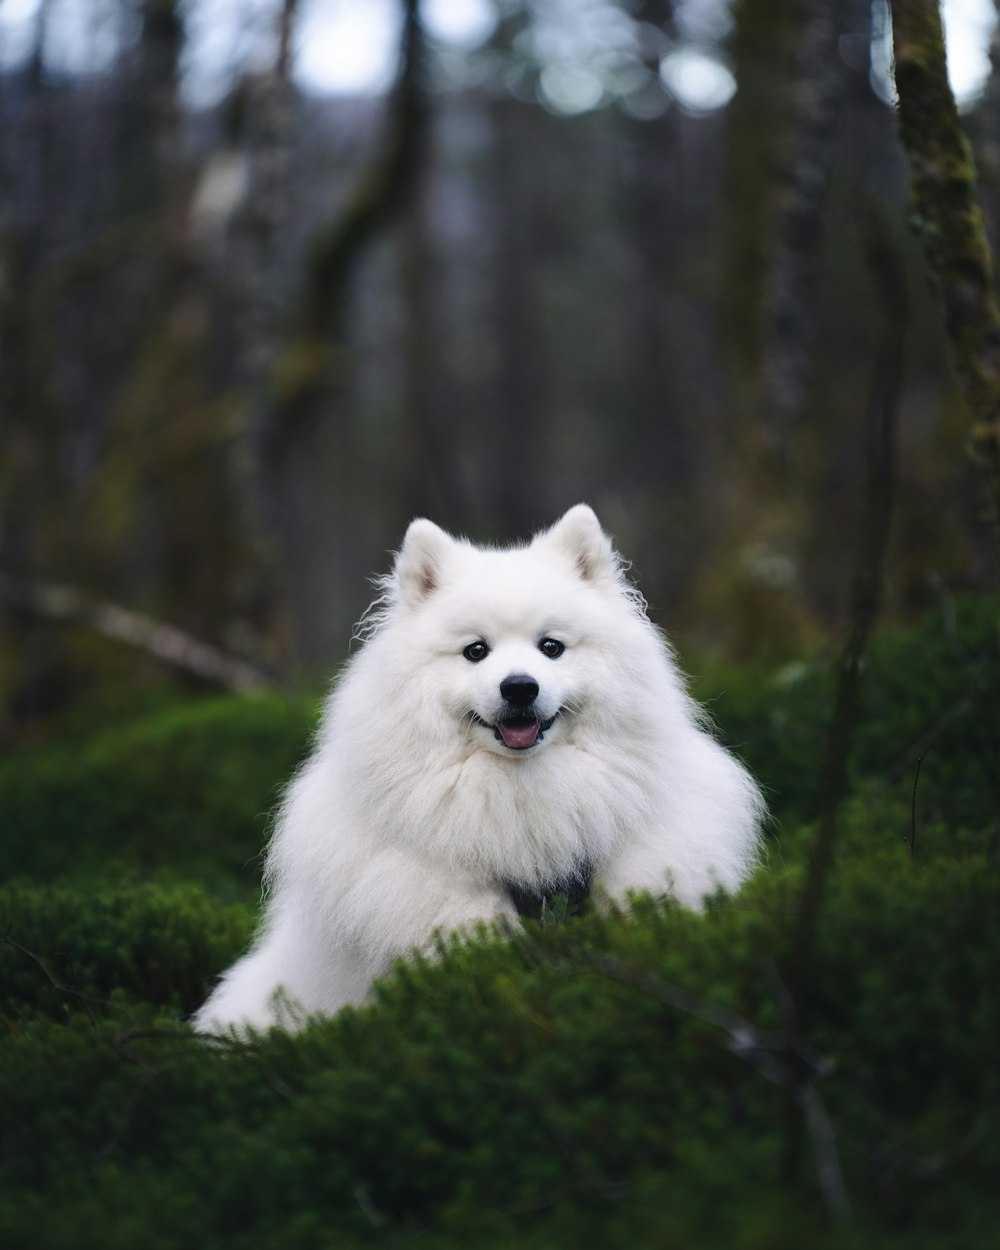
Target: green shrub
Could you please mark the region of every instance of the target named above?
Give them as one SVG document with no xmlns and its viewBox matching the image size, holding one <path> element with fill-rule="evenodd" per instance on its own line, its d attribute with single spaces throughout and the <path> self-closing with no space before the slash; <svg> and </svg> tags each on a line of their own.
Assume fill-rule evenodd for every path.
<svg viewBox="0 0 1000 1250">
<path fill-rule="evenodd" d="M 39 1010 L 59 1020 L 75 1009 L 103 1014 L 103 1001 L 114 995 L 170 1007 L 186 1015 L 205 998 L 211 975 L 225 968 L 245 946 L 252 930 L 249 907 L 219 904 L 193 885 L 165 887 L 137 883 L 86 889 L 62 883 L 42 886 L 16 884 L 0 889 L 0 933 L 6 940 L 0 948 L 0 985 L 4 1012 L 22 1018 Z"/>
<path fill-rule="evenodd" d="M 7 875 L 96 877 L 101 880 L 129 869 L 156 870 L 184 877 L 197 877 L 230 894 L 246 895 L 257 889 L 269 817 L 292 770 L 307 748 L 316 713 L 312 700 L 264 697 L 228 698 L 179 705 L 129 725 L 119 726 L 78 745 L 63 745 L 0 766 L 0 808 L 4 813 L 4 864 Z"/>
<path fill-rule="evenodd" d="M 46 1247 L 349 1248 L 402 1240 L 441 1250 L 624 1246 L 785 1250 L 918 1250 L 979 1245 L 999 1216 L 1000 868 L 997 864 L 997 605 L 961 607 L 953 628 L 933 618 L 914 631 L 885 630 L 872 648 L 834 867 L 805 976 L 786 995 L 806 849 L 816 830 L 815 784 L 833 687 L 829 669 L 816 662 L 774 674 L 743 671 L 715 680 L 717 719 L 767 785 L 778 819 L 766 866 L 738 899 L 714 901 L 698 916 L 656 900 L 636 900 L 629 914 L 530 923 L 521 939 L 450 943 L 439 963 L 407 962 L 380 986 L 372 1006 L 242 1043 L 197 1039 L 182 1020 L 247 940 L 252 909 L 216 900 L 256 892 L 263 816 L 306 744 L 313 711 L 305 702 L 221 700 L 162 713 L 73 749 L 49 749 L 0 768 L 5 847 L 22 881 L 0 889 L 0 953 L 0 1243 Z M 796 1113 L 788 1073 L 819 1097 L 834 1137 Z M 840 1166 L 850 1219 L 839 1224 L 831 1159 Z M 914 811 L 913 773 L 925 747 Z"/>
<path fill-rule="evenodd" d="M 1000 600 L 987 597 L 962 601 L 930 615 L 915 628 L 887 627 L 876 633 L 862 676 L 860 714 L 850 757 L 851 787 L 870 798 L 895 797 L 909 806 L 919 763 L 918 821 L 944 822 L 976 833 L 986 843 L 996 840 L 1000 787 L 996 762 L 1000 740 Z M 795 661 L 769 673 L 752 668 L 707 671 L 695 684 L 695 695 L 706 701 L 719 723 L 723 739 L 741 755 L 761 782 L 780 826 L 790 826 L 818 815 L 821 773 L 834 696 L 834 657 L 825 656 L 809 661 Z"/>
<path fill-rule="evenodd" d="M 551 930 L 535 924 L 522 942 L 455 945 L 439 965 L 408 964 L 382 986 L 375 1007 L 316 1022 L 300 1036 L 274 1033 L 253 1043 L 216 1048 L 125 994 L 94 1018 L 72 1005 L 66 1022 L 10 1016 L 0 1072 L 4 1117 L 0 1228 L 13 1244 L 28 1244 L 34 1219 L 51 1234 L 45 1245 L 73 1244 L 71 1231 L 99 1218 L 102 1245 L 116 1246 L 137 1235 L 155 1245 L 357 1245 L 423 1230 L 441 1245 L 496 1244 L 515 1235 L 526 1244 L 602 1246 L 616 1229 L 662 1230 L 662 1245 L 870 1245 L 905 1226 L 910 1246 L 928 1246 L 947 1227 L 961 1243 L 992 1198 L 1000 1144 L 988 1127 L 1000 1090 L 994 1050 L 1000 1031 L 1000 876 L 992 870 L 940 862 L 920 868 L 901 852 L 874 882 L 861 865 L 838 872 L 810 978 L 797 1007 L 808 1024 L 810 1045 L 835 1063 L 817 1084 L 840 1142 L 839 1155 L 856 1220 L 849 1237 L 831 1232 L 805 1133 L 798 1186 L 782 1185 L 785 1093 L 734 1051 L 728 1033 L 700 1016 L 702 1002 L 739 1012 L 761 1030 L 782 1033 L 784 1016 L 771 969 L 786 939 L 795 874 L 764 876 L 745 896 L 696 916 L 661 903 L 643 902 L 630 917 L 591 917 Z M 692 1011 L 659 1000 L 660 982 L 696 995 Z M 651 988 L 630 983 L 629 971 L 656 978 Z M 559 1238 L 568 1218 L 576 1232 L 571 1243 Z"/>
</svg>

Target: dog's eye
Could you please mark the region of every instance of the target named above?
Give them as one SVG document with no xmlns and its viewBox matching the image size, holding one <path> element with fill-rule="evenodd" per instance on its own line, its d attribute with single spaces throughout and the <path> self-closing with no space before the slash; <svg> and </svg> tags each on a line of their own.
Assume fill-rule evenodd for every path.
<svg viewBox="0 0 1000 1250">
<path fill-rule="evenodd" d="M 543 638 L 538 645 L 541 652 L 549 658 L 555 659 L 562 655 L 565 650 L 565 646 L 563 643 L 551 638 Z"/>
<path fill-rule="evenodd" d="M 480 640 L 473 643 L 465 647 L 462 654 L 470 662 L 477 663 L 485 659 L 488 654 L 490 649 L 486 643 Z"/>
</svg>

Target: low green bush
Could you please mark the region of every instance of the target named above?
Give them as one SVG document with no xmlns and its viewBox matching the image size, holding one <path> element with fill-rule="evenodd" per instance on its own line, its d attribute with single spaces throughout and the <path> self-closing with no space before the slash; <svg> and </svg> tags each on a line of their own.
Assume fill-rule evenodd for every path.
<svg viewBox="0 0 1000 1250">
<path fill-rule="evenodd" d="M 851 788 L 872 798 L 895 797 L 910 805 L 916 779 L 918 820 L 944 821 L 976 831 L 985 842 L 996 838 L 1000 791 L 1000 771 L 996 766 L 1000 729 L 1000 604 L 993 596 L 948 603 L 914 627 L 886 627 L 876 633 L 862 674 L 859 717 L 849 761 Z M 795 660 L 771 671 L 754 668 L 708 668 L 695 683 L 694 691 L 717 717 L 722 739 L 740 754 L 761 782 L 779 825 L 791 826 L 818 815 L 822 769 L 835 688 L 836 657 L 827 655 L 808 660 Z"/>
<path fill-rule="evenodd" d="M 192 885 L 164 886 L 138 882 L 86 889 L 63 881 L 53 884 L 13 884 L 0 890 L 0 988 L 4 1012 L 22 1020 L 40 1011 L 59 1020 L 75 1009 L 101 1014 L 111 995 L 169 1007 L 187 1015 L 206 997 L 211 974 L 226 967 L 246 945 L 252 928 L 251 909 L 245 905 L 223 905 Z"/>
<path fill-rule="evenodd" d="M 439 964 L 409 963 L 381 986 L 375 1006 L 315 1023 L 299 1036 L 275 1033 L 248 1043 L 212 1045 L 143 1001 L 142 974 L 107 1007 L 69 999 L 61 1023 L 35 1009 L 9 1015 L 0 1078 L 4 1114 L 0 1230 L 11 1244 L 74 1245 L 80 1228 L 100 1228 L 100 1245 L 124 1246 L 137 1236 L 153 1245 L 254 1246 L 362 1245 L 419 1234 L 431 1244 L 607 1246 L 631 1227 L 655 1244 L 758 1246 L 908 1244 L 962 1244 L 994 1200 L 1000 1141 L 992 1126 L 1000 1089 L 994 1051 L 1000 1032 L 1000 873 L 947 862 L 914 866 L 902 849 L 873 881 L 863 864 L 844 863 L 835 877 L 815 958 L 795 1004 L 809 1047 L 789 1050 L 779 977 L 795 902 L 795 873 L 764 876 L 738 900 L 713 905 L 700 917 L 657 901 L 640 902 L 629 916 L 590 916 L 553 929 L 534 923 L 520 941 L 453 945 Z M 847 1231 L 835 1229 L 829 1177 L 820 1182 L 813 1152 L 829 1148 L 822 1126 L 801 1132 L 796 1185 L 783 1180 L 788 1094 L 768 1065 L 791 1071 L 805 1054 L 804 1077 L 824 1105 L 853 1218 Z M 133 922 L 124 914 L 107 919 L 112 943 Z"/>
<path fill-rule="evenodd" d="M 4 865 L 7 875 L 95 877 L 99 881 L 132 869 L 203 880 L 230 894 L 252 896 L 260 881 L 260 853 L 266 841 L 269 817 L 292 770 L 306 752 L 317 711 L 314 700 L 261 696 L 247 699 L 225 698 L 175 706 L 78 743 L 67 743 L 0 765 L 0 809 L 4 814 Z"/>
<path fill-rule="evenodd" d="M 981 602 L 910 631 L 884 630 L 871 650 L 834 865 L 803 975 L 792 981 L 804 867 L 817 824 L 816 784 L 833 686 L 829 667 L 813 661 L 779 671 L 706 675 L 699 683 L 725 732 L 763 780 L 777 816 L 764 868 L 740 895 L 692 915 L 659 900 L 636 900 L 629 913 L 529 922 L 522 937 L 449 944 L 438 961 L 401 964 L 368 1007 L 246 1042 L 197 1038 L 183 1021 L 250 934 L 266 814 L 308 742 L 315 706 L 302 700 L 221 700 L 158 712 L 76 748 L 53 746 L 0 767 L 5 862 L 18 876 L 0 891 L 0 1215 L 0 1244 L 52 1247 L 348 1248 L 409 1241 L 438 1250 L 623 1246 L 789 1250 L 931 1250 L 978 1245 L 1000 1216 L 995 1180 L 1000 1161 L 1000 867 L 997 863 L 997 605 Z"/>
</svg>

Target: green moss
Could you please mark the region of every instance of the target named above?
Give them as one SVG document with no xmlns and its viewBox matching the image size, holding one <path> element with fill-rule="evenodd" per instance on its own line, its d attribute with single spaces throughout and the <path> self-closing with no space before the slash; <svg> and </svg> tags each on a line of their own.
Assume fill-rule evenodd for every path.
<svg viewBox="0 0 1000 1250">
<path fill-rule="evenodd" d="M 593 966 L 595 952 L 744 1016 L 763 1030 L 781 1029 L 782 1010 L 768 966 L 794 894 L 794 875 L 771 874 L 740 899 L 697 916 L 649 901 L 628 918 L 591 918 L 560 929 L 531 928 L 524 942 L 455 945 L 439 965 L 409 964 L 382 986 L 375 1007 L 316 1023 L 300 1036 L 276 1035 L 217 1051 L 125 991 L 93 1020 L 76 1007 L 64 1022 L 9 1017 L 0 1082 L 5 1114 L 2 1182 L 8 1193 L 48 1195 L 46 1223 L 79 1224 L 100 1194 L 110 1227 L 140 1230 L 176 1205 L 173 1243 L 280 1245 L 286 1221 L 300 1214 L 302 1245 L 316 1233 L 310 1218 L 347 1245 L 429 1229 L 454 1246 L 480 1226 L 495 1245 L 518 1228 L 541 1244 L 560 1245 L 551 1208 L 571 1219 L 582 1245 L 599 1245 L 615 1228 L 657 1226 L 657 1202 L 675 1192 L 668 1223 L 681 1244 L 755 1246 L 787 1222 L 786 1246 L 828 1224 L 808 1159 L 801 1187 L 790 1190 L 781 1183 L 783 1092 L 732 1051 L 721 1029 Z M 992 1136 L 936 1179 L 916 1177 L 920 1160 L 962 1139 L 1000 1095 L 993 1050 L 1000 1025 L 1000 1000 L 990 991 L 1000 973 L 1000 875 L 951 863 L 916 868 L 901 856 L 872 879 L 863 862 L 841 864 L 804 1005 L 817 1023 L 811 1043 L 836 1065 L 818 1085 L 842 1142 L 845 1179 L 863 1230 L 945 1216 L 967 1225 L 955 1189 L 975 1212 L 988 1201 L 1000 1152 Z M 7 1226 L 22 1241 L 39 1207 L 22 1204 Z M 123 1039 L 123 1028 L 163 1031 Z M 855 1244 L 822 1231 L 831 1245 Z"/>
<path fill-rule="evenodd" d="M 254 819 L 304 746 L 313 709 L 276 700 L 225 700 L 174 709 L 104 733 L 76 753 L 66 744 L 0 769 L 23 880 L 0 891 L 0 968 L 0 1242 L 47 1247 L 358 1247 L 389 1241 L 436 1247 L 734 1247 L 738 1250 L 921 1250 L 977 1244 L 998 1216 L 1000 1074 L 994 1061 L 1000 1030 L 1000 879 L 995 853 L 998 813 L 990 762 L 998 757 L 996 603 L 972 602 L 910 630 L 885 630 L 873 646 L 838 850 L 814 950 L 793 1008 L 809 1026 L 808 1047 L 790 1053 L 782 974 L 800 895 L 804 852 L 817 815 L 813 788 L 831 696 L 830 667 L 815 660 L 781 670 L 717 674 L 714 713 L 766 782 L 779 817 L 766 866 L 736 900 L 714 900 L 700 916 L 645 898 L 626 915 L 589 913 L 557 923 L 529 923 L 522 939 L 445 943 L 438 962 L 409 961 L 380 985 L 372 1006 L 314 1022 L 304 1031 L 220 1046 L 195 1036 L 182 1020 L 248 938 L 252 908 L 217 902 L 258 871 L 237 866 Z M 820 1096 L 833 1129 L 851 1220 L 836 1223 L 804 1130 L 796 1178 L 788 1177 L 789 1093 L 773 1075 L 796 1065 Z M 173 855 L 173 874 L 206 883 L 139 884 L 138 871 L 164 872 Z M 917 841 L 911 851 L 913 766 L 927 743 L 917 796 Z"/>
<path fill-rule="evenodd" d="M 899 835 L 909 837 L 911 800 L 916 779 L 918 826 L 936 823 L 986 843 L 996 837 L 999 794 L 995 763 L 1000 734 L 1000 632 L 1000 606 L 993 597 L 943 604 L 916 627 L 883 628 L 875 637 L 863 672 L 861 717 L 853 739 L 850 766 L 851 785 L 864 807 L 891 804 L 894 814 L 907 813 Z M 819 784 L 834 692 L 834 659 L 829 655 L 787 663 L 770 671 L 751 668 L 706 670 L 696 683 L 695 694 L 706 702 L 719 725 L 724 740 L 744 758 L 763 785 L 780 830 L 792 835 L 797 826 L 818 816 Z"/>
<path fill-rule="evenodd" d="M 990 497 L 994 538 L 1000 537 L 1000 372 L 997 365 L 997 346 L 1000 341 L 1000 316 L 995 295 L 992 261 L 976 193 L 977 175 L 971 147 L 962 129 L 947 76 L 945 47 L 939 6 L 919 0 L 892 0 L 895 76 L 901 137 L 910 163 L 916 220 L 930 269 L 939 285 L 955 370 L 970 409 L 973 459 L 981 466 Z"/>
<path fill-rule="evenodd" d="M 7 875 L 95 877 L 102 880 L 129 871 L 156 871 L 198 878 L 230 892 L 256 891 L 260 874 L 259 854 L 266 840 L 268 819 L 295 764 L 306 751 L 316 715 L 313 701 L 262 696 L 244 699 L 226 698 L 173 707 L 73 744 L 68 743 L 0 766 L 0 808 L 4 813 L 4 864 Z"/>
<path fill-rule="evenodd" d="M 53 885 L 16 884 L 0 889 L 0 935 L 8 939 L 0 947 L 0 986 L 5 1014 L 21 1019 L 39 1012 L 60 1020 L 76 1010 L 104 1015 L 112 997 L 122 996 L 189 1014 L 206 996 L 211 972 L 224 969 L 246 946 L 253 923 L 249 906 L 221 905 L 196 887 L 133 884 L 87 889 L 65 883 Z"/>
</svg>

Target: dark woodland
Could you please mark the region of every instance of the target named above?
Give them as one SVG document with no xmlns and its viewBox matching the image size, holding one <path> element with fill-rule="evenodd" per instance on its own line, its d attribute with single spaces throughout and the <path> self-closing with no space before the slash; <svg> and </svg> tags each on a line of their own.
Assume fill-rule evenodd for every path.
<svg viewBox="0 0 1000 1250">
<path fill-rule="evenodd" d="M 992 264 L 1000 234 L 1000 52 L 978 97 L 955 104 L 935 0 L 586 0 L 491 0 L 491 32 L 474 48 L 439 39 L 421 0 L 399 0 L 393 81 L 383 92 L 320 95 L 296 78 L 307 0 L 254 5 L 254 53 L 229 59 L 211 103 L 191 98 L 187 78 L 198 0 L 93 0 L 115 49 L 99 73 L 66 72 L 50 53 L 63 6 L 40 0 L 25 57 L 0 72 L 0 1166 L 0 1243 L 42 1247 L 361 1247 L 387 1242 L 439 1247 L 931 1248 L 984 1246 L 1000 1218 L 1000 874 L 1000 323 Z M 579 500 L 594 505 L 728 744 L 761 779 L 772 814 L 765 863 L 744 892 L 695 914 L 649 897 L 623 915 L 557 904 L 512 941 L 492 932 L 399 967 L 371 1004 L 289 1034 L 207 1045 L 184 1021 L 246 941 L 259 905 L 260 854 L 283 783 L 308 749 L 321 697 L 410 518 L 422 515 L 479 541 L 522 541 Z M 698 104 L 660 67 L 698 53 L 729 69 L 729 98 Z M 581 82 L 599 84 L 584 108 L 572 95 Z"/>
<path fill-rule="evenodd" d="M 926 282 L 919 242 L 908 227 L 908 175 L 893 108 L 872 90 L 869 47 L 879 6 L 741 3 L 723 45 L 739 88 L 727 108 L 692 116 L 650 78 L 659 114 L 640 119 L 631 96 L 570 118 L 538 103 L 539 64 L 530 61 L 533 8 L 506 2 L 489 45 L 467 55 L 463 86 L 408 5 L 396 89 L 385 98 L 310 97 L 295 89 L 288 66 L 299 5 L 285 3 L 263 66 L 245 70 L 216 107 L 193 110 L 181 96 L 185 6 L 151 0 L 131 15 L 113 72 L 83 80 L 47 74 L 43 50 L 1 82 L 0 138 L 3 176 L 0 394 L 4 411 L 0 546 L 5 602 L 3 683 L 8 735 L 115 676 L 141 680 L 156 669 L 65 625 L 98 602 L 152 617 L 284 681 L 331 670 L 409 518 L 422 514 L 478 539 L 522 539 L 580 498 L 592 503 L 631 558 L 658 622 L 683 639 L 723 655 L 777 654 L 825 640 L 842 628 L 865 477 L 867 427 L 873 407 L 888 403 L 900 412 L 896 513 L 885 587 L 887 609 L 908 619 L 939 600 L 940 587 L 982 589 L 993 571 L 963 445 L 969 424 L 949 372 L 940 309 Z M 617 73 L 646 69 L 681 38 L 668 0 L 619 11 L 635 28 L 633 56 Z M 988 174 L 993 157 L 986 102 L 967 118 Z M 50 603 L 52 584 L 74 592 Z"/>
</svg>

